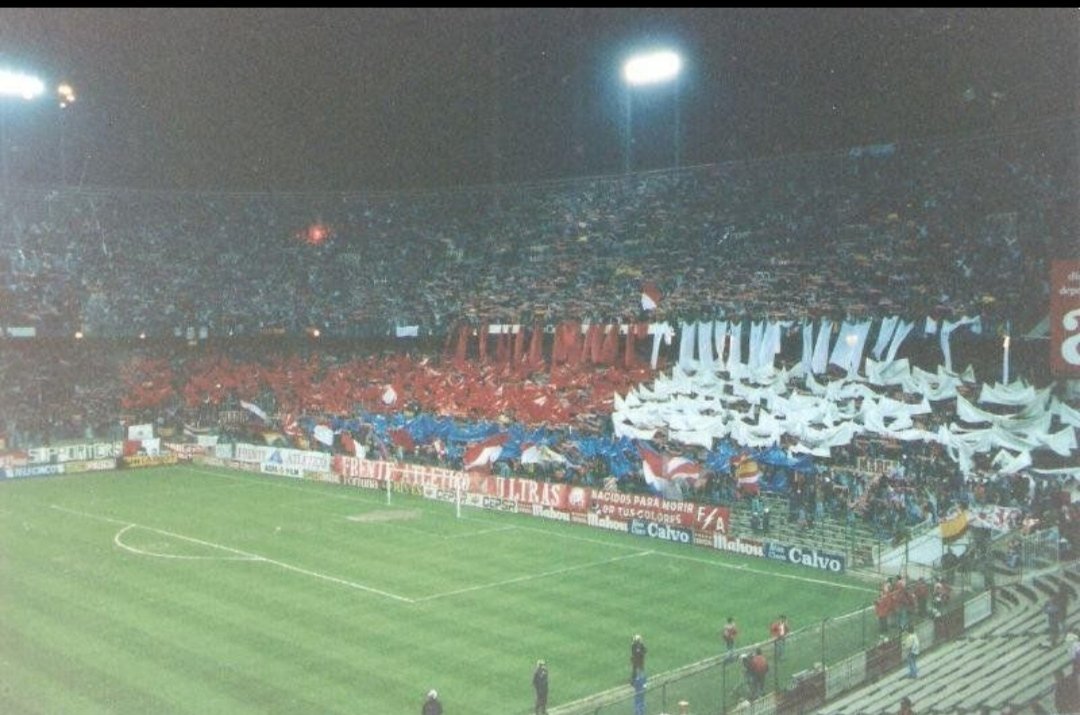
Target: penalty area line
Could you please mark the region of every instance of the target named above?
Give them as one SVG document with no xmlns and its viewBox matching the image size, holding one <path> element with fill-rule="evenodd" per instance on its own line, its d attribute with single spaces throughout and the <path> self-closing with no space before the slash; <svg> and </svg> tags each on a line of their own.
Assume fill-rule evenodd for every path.
<svg viewBox="0 0 1080 715">
<path fill-rule="evenodd" d="M 412 599 L 351 581 L 297 566 L 253 553 L 173 532 L 92 513 L 70 509 L 53 504 L 50 508 L 63 512 L 118 525 L 126 527 L 117 533 L 117 538 L 129 528 L 138 527 L 165 536 L 229 552 L 243 558 L 234 560 L 245 560 L 265 563 L 286 570 L 354 589 L 381 596 L 403 603 L 414 603 L 417 599 Z"/>
</svg>

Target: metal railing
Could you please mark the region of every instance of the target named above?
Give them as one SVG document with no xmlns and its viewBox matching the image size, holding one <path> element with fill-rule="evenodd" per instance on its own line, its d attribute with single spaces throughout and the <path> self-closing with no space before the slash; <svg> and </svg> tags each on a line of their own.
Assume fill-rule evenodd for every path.
<svg viewBox="0 0 1080 715">
<path fill-rule="evenodd" d="M 677 670 L 652 677 L 643 693 L 638 694 L 628 685 L 550 710 L 551 715 L 624 715 L 670 713 L 674 715 L 681 712 L 680 703 L 688 703 L 687 712 L 693 715 L 722 715 L 754 696 L 788 690 L 825 667 L 839 663 L 884 641 L 898 637 L 902 623 L 898 617 L 890 617 L 883 633 L 873 605 L 868 605 L 852 613 L 827 619 L 791 632 L 782 642 L 771 640 L 738 649 L 732 657 L 721 654 Z M 942 610 L 946 613 L 963 608 L 965 601 L 984 590 L 982 579 L 968 570 L 958 570 L 952 575 L 952 597 Z M 743 660 L 760 648 L 770 667 L 760 692 L 756 694 Z M 909 617 L 909 623 L 916 623 L 941 613 L 934 610 L 930 597 L 922 614 L 916 607 Z M 636 697 L 644 704 L 644 710 L 635 709 Z"/>
</svg>

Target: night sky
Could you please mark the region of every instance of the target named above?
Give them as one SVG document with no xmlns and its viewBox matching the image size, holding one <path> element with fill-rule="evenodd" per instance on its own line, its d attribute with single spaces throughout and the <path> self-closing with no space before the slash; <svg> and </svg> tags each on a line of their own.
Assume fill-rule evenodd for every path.
<svg viewBox="0 0 1080 715">
<path fill-rule="evenodd" d="M 614 9 L 144 9 L 2 9 L 0 13 L 0 64 L 43 74 L 52 87 L 65 78 L 79 94 L 75 107 L 61 111 L 51 96 L 32 105 L 3 99 L 12 178 L 23 183 L 178 190 L 370 191 L 514 182 L 617 173 L 623 169 L 627 95 L 618 75 L 621 62 L 634 48 L 663 44 L 680 49 L 687 65 L 677 84 L 635 91 L 630 98 L 634 169 L 672 166 L 677 135 L 684 165 L 959 133 L 1002 131 L 1025 123 L 1077 114 L 1080 83 L 1080 13 L 1074 9 Z"/>
</svg>

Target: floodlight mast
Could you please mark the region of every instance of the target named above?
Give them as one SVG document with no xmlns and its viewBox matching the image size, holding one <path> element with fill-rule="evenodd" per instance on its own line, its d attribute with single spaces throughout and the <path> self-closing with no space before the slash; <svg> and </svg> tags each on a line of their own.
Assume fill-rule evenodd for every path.
<svg viewBox="0 0 1080 715">
<path fill-rule="evenodd" d="M 622 78 L 626 88 L 625 101 L 624 172 L 630 173 L 632 166 L 632 134 L 633 130 L 632 101 L 632 91 L 638 87 L 673 82 L 675 91 L 674 150 L 674 165 L 677 169 L 681 163 L 679 98 L 678 94 L 679 86 L 677 81 L 682 69 L 682 57 L 669 49 L 632 55 L 622 66 Z"/>
<path fill-rule="evenodd" d="M 3 183 L 4 210 L 2 231 L 6 234 L 10 229 L 9 213 L 11 204 L 10 194 L 9 140 L 7 122 L 9 100 L 33 101 L 45 92 L 45 84 L 40 78 L 24 73 L 0 68 L 0 179 Z"/>
</svg>

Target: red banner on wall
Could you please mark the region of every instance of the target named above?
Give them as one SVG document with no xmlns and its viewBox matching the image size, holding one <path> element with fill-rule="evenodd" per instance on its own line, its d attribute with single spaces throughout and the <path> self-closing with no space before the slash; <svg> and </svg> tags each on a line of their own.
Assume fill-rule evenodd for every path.
<svg viewBox="0 0 1080 715">
<path fill-rule="evenodd" d="M 1050 298 L 1050 367 L 1053 374 L 1060 377 L 1080 377 L 1080 261 L 1053 261 L 1051 265 Z"/>
</svg>

